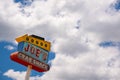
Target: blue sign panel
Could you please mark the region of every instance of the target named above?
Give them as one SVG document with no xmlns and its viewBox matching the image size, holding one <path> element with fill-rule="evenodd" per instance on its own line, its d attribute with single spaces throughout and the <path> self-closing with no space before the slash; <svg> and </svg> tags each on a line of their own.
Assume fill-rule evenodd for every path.
<svg viewBox="0 0 120 80">
<path fill-rule="evenodd" d="M 45 50 L 39 47 L 27 42 L 20 42 L 18 45 L 18 51 L 30 56 L 31 57 L 45 63 L 49 62 L 48 61 L 48 51 Z"/>
</svg>

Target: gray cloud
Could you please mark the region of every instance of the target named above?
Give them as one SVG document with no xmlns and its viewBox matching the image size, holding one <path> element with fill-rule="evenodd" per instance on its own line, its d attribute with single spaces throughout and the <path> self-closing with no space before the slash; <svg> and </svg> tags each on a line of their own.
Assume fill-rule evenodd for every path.
<svg viewBox="0 0 120 80">
<path fill-rule="evenodd" d="M 96 21 L 91 25 L 86 28 L 86 30 L 87 30 L 93 33 L 95 32 L 97 36 L 98 34 L 101 38 L 101 40 L 115 41 L 119 41 L 120 40 L 119 35 L 120 31 L 119 30 L 120 28 L 119 27 L 120 23 L 118 22 L 119 20 L 119 18 L 115 18 L 120 16 L 117 16 L 113 15 L 116 17 L 112 18 L 114 17 L 106 17 L 108 18 L 104 20 L 102 21 L 101 22 L 98 18 L 98 21 Z"/>
<path fill-rule="evenodd" d="M 114 10 L 108 8 L 114 1 L 115 0 L 102 0 L 98 1 L 92 0 L 93 1 L 83 0 L 78 0 L 74 1 L 72 0 L 66 1 L 68 0 L 60 1 L 53 0 L 49 0 L 46 2 L 40 2 L 36 1 L 28 7 L 25 7 L 24 10 L 30 12 L 30 16 L 26 16 L 26 14 L 21 13 L 19 8 L 19 4 L 16 4 L 11 2 L 1 1 L 2 3 L 0 9 L 0 15 L 0 39 L 14 41 L 14 37 L 20 36 L 27 33 L 30 34 L 35 34 L 39 36 L 45 37 L 48 40 L 52 42 L 52 51 L 56 52 L 56 58 L 53 62 L 53 64 L 50 71 L 45 74 L 42 78 L 42 80 L 49 80 L 47 79 L 55 80 L 53 79 L 60 80 L 74 80 L 72 79 L 79 80 L 119 80 L 120 78 L 118 74 L 120 73 L 119 68 L 119 61 L 118 56 L 115 62 L 111 62 L 115 64 L 115 66 L 108 66 L 108 62 L 110 62 L 111 58 L 112 58 L 120 53 L 119 52 L 115 47 L 111 48 L 102 48 L 97 44 L 102 41 L 112 40 L 117 41 L 119 42 L 120 38 L 119 37 L 119 21 L 120 17 L 119 12 L 115 12 Z M 80 25 L 79 29 L 75 28 L 76 24 L 80 19 L 80 21 L 79 25 Z M 14 78 L 12 79 L 17 79 L 16 76 L 8 74 L 7 76 L 10 76 Z M 111 13 L 106 12 L 107 9 L 109 9 Z M 8 5 L 5 8 L 4 5 Z M 11 71 L 15 74 L 15 71 Z M 38 80 L 41 78 L 37 77 Z"/>
<path fill-rule="evenodd" d="M 63 54 L 70 55 L 74 56 L 75 57 L 78 56 L 79 54 L 85 53 L 89 51 L 89 48 L 88 45 L 86 43 L 83 44 L 83 43 L 82 44 L 80 40 L 78 40 L 79 38 L 74 39 L 74 36 L 72 38 L 68 38 L 67 37 L 58 41 L 57 40 L 54 47 L 56 47 L 55 49 L 58 49 L 58 51 L 57 51 L 58 53 L 63 53 Z M 57 47 L 58 46 L 58 47 Z"/>
<path fill-rule="evenodd" d="M 5 22 L 1 20 L 0 21 L 0 40 L 9 40 L 10 38 L 14 38 L 14 36 L 12 36 L 16 33 L 15 32 L 14 28 L 10 27 L 12 26 L 6 22 Z"/>
</svg>

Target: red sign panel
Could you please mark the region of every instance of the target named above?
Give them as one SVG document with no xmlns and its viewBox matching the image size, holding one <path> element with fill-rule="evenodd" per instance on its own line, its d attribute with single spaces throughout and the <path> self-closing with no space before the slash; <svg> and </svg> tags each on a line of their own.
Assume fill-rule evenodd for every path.
<svg viewBox="0 0 120 80">
<path fill-rule="evenodd" d="M 35 71 L 41 72 L 48 71 L 50 67 L 49 66 L 49 65 L 35 59 L 23 53 L 19 52 L 15 52 L 11 54 L 10 57 L 13 61 L 17 62 L 25 66 L 32 65 L 32 69 L 37 70 Z"/>
</svg>

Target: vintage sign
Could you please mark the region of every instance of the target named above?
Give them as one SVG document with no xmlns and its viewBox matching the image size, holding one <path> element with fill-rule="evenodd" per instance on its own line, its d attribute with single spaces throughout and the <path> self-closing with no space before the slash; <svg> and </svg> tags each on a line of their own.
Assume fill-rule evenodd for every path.
<svg viewBox="0 0 120 80">
<path fill-rule="evenodd" d="M 24 35 L 20 37 L 16 38 L 16 40 L 18 43 L 23 41 L 28 42 L 39 47 L 40 47 L 45 50 L 50 51 L 50 46 L 51 46 L 50 42 L 43 40 L 45 39 L 35 35 L 30 35 L 26 34 L 27 35 Z"/>
<path fill-rule="evenodd" d="M 18 43 L 18 52 L 15 52 L 10 55 L 11 60 L 12 60 L 23 65 L 29 67 L 27 66 L 32 66 L 32 70 L 33 69 L 39 72 L 43 72 L 48 71 L 50 67 L 47 63 L 48 63 L 48 57 L 50 49 L 51 43 L 47 41 L 44 41 L 46 40 L 42 37 L 40 37 L 35 35 L 31 35 L 25 34 L 27 35 L 24 35 L 20 37 L 16 38 L 16 40 Z"/>
<path fill-rule="evenodd" d="M 10 57 L 12 60 L 25 66 L 31 65 L 33 67 L 31 68 L 37 71 L 40 72 L 48 71 L 50 67 L 49 66 L 49 65 L 35 59 L 23 53 L 19 52 L 15 52 L 11 54 Z"/>
<path fill-rule="evenodd" d="M 39 47 L 34 45 L 27 42 L 20 42 L 18 45 L 18 51 L 30 56 L 31 57 L 42 62 L 47 63 L 48 61 L 48 51 L 45 50 Z"/>
</svg>

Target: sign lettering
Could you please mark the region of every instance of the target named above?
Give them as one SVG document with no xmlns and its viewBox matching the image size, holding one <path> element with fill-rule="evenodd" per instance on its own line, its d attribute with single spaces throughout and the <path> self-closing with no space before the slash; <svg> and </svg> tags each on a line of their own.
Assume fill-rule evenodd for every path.
<svg viewBox="0 0 120 80">
<path fill-rule="evenodd" d="M 45 64 L 41 62 L 30 57 L 24 54 L 19 52 L 18 54 L 18 58 L 30 63 L 31 64 L 43 69 L 47 71 L 49 69 L 48 65 Z"/>
<path fill-rule="evenodd" d="M 27 42 L 22 42 L 18 44 L 18 51 L 30 56 L 33 58 L 34 58 L 42 62 L 47 63 L 48 59 L 47 61 L 48 55 L 48 51 L 45 50 L 40 48 L 41 47 L 38 47 Z M 21 46 L 22 46 L 22 47 L 21 48 Z"/>
</svg>

